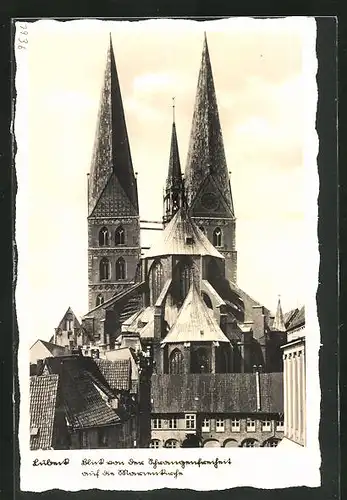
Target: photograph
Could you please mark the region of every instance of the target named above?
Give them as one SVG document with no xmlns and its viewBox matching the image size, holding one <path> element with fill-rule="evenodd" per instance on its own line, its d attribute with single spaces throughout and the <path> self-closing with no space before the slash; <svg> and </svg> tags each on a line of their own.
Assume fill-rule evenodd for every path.
<svg viewBox="0 0 347 500">
<path fill-rule="evenodd" d="M 99 454 L 109 450 L 136 450 L 140 453 L 165 453 L 165 457 L 186 456 L 236 456 L 243 452 L 224 448 L 276 448 L 266 454 L 268 461 L 312 447 L 319 454 L 318 431 L 320 394 L 318 365 L 319 331 L 315 298 L 318 281 L 317 197 L 319 188 L 316 158 L 319 144 L 314 122 L 317 102 L 314 18 L 286 18 L 281 19 L 229 18 L 200 21 L 182 19 L 122 20 L 38 20 L 16 23 L 17 96 L 16 133 L 18 148 L 16 163 L 18 183 L 16 231 L 18 250 L 18 282 L 16 300 L 20 344 L 19 371 L 21 395 L 20 454 L 51 452 L 72 458 L 78 449 Z"/>
</svg>

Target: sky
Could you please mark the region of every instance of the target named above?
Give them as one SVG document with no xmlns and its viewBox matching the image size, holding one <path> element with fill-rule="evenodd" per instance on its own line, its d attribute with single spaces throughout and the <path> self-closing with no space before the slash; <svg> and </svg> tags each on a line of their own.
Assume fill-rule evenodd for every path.
<svg viewBox="0 0 347 500">
<path fill-rule="evenodd" d="M 285 311 L 305 303 L 309 283 L 312 279 L 309 263 L 311 250 L 316 243 L 316 209 L 317 189 L 315 117 L 316 93 L 315 25 L 313 19 L 293 18 L 271 20 L 236 18 L 207 22 L 164 20 L 134 22 L 84 21 L 64 22 L 45 20 L 28 23 L 28 49 L 16 53 L 18 68 L 16 79 L 17 105 L 15 128 L 18 151 L 16 162 L 18 182 L 16 236 L 19 254 L 18 266 L 17 309 L 20 314 L 20 329 L 30 345 L 38 338 L 49 340 L 69 305 L 79 317 L 87 312 L 87 174 L 90 168 L 97 115 L 109 36 L 111 31 L 122 96 L 134 169 L 138 174 L 140 219 L 160 220 L 162 215 L 162 193 L 168 166 L 172 123 L 172 96 L 176 103 L 176 125 L 182 170 L 185 166 L 198 76 L 205 30 L 207 36 L 237 222 L 238 285 L 271 310 L 275 310 L 279 293 Z M 151 246 L 157 235 L 155 231 L 142 231 L 142 246 Z"/>
</svg>

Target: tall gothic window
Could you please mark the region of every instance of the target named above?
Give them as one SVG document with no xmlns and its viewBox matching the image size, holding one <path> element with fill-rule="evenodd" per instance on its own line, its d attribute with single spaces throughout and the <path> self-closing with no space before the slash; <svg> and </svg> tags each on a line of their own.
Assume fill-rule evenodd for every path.
<svg viewBox="0 0 347 500">
<path fill-rule="evenodd" d="M 180 264 L 180 290 L 181 300 L 185 299 L 187 295 L 193 278 L 192 273 L 193 275 L 193 266 L 191 262 L 187 261 Z"/>
<path fill-rule="evenodd" d="M 209 361 L 209 356 L 207 350 L 204 348 L 198 348 L 191 353 L 191 373 L 208 373 L 210 372 Z"/>
<path fill-rule="evenodd" d="M 100 281 L 107 280 L 110 278 L 110 265 L 109 260 L 105 257 L 103 257 L 100 262 L 100 270 L 99 268 L 100 274 Z"/>
<path fill-rule="evenodd" d="M 222 232 L 220 228 L 218 227 L 214 229 L 213 236 L 213 245 L 217 247 L 220 247 L 222 244 Z"/>
<path fill-rule="evenodd" d="M 121 256 L 116 262 L 116 278 L 117 280 L 121 279 L 125 279 L 126 275 L 126 272 L 125 261 Z"/>
<path fill-rule="evenodd" d="M 158 261 L 153 264 L 151 271 L 151 286 L 152 300 L 152 304 L 154 305 L 160 294 L 163 287 L 163 267 L 161 262 L 159 261 Z"/>
<path fill-rule="evenodd" d="M 178 349 L 174 349 L 170 355 L 169 362 L 169 373 L 172 374 L 179 374 L 183 373 L 183 359 L 181 351 Z"/>
<path fill-rule="evenodd" d="M 116 229 L 115 234 L 115 245 L 121 245 L 125 243 L 125 232 L 123 227 L 121 226 L 120 226 Z"/>
<path fill-rule="evenodd" d="M 99 294 L 96 298 L 96 307 L 104 303 L 104 296 L 103 298 L 102 294 Z"/>
<path fill-rule="evenodd" d="M 99 232 L 99 246 L 108 246 L 109 244 L 109 236 L 108 229 L 105 227 L 103 227 Z"/>
</svg>

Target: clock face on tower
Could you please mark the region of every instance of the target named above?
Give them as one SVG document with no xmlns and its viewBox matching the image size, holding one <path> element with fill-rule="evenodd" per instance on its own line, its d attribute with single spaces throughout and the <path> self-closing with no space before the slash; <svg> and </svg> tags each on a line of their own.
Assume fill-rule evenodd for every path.
<svg viewBox="0 0 347 500">
<path fill-rule="evenodd" d="M 214 211 L 218 209 L 219 205 L 219 200 L 217 196 L 213 193 L 206 193 L 202 196 L 201 201 L 201 203 L 204 208 L 208 210 Z"/>
</svg>

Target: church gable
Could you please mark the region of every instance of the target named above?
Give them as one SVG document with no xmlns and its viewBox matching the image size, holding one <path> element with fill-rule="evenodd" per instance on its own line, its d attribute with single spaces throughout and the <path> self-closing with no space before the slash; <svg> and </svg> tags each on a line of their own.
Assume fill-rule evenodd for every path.
<svg viewBox="0 0 347 500">
<path fill-rule="evenodd" d="M 113 173 L 110 177 L 91 215 L 93 217 L 114 217 L 118 218 L 124 216 L 134 216 L 138 215 L 136 210 L 125 193 L 116 175 Z"/>
<path fill-rule="evenodd" d="M 190 212 L 193 217 L 234 217 L 233 213 L 226 203 L 223 195 L 213 177 L 209 174 L 202 184 L 194 200 L 190 209 Z"/>
</svg>

